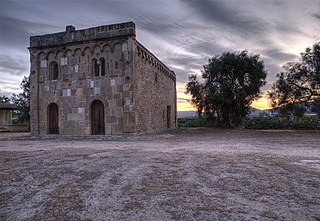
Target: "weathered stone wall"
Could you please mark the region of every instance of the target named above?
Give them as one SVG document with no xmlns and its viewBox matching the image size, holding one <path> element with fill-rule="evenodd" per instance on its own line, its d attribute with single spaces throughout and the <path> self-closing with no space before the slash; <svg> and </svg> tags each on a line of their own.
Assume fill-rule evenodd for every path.
<svg viewBox="0 0 320 221">
<path fill-rule="evenodd" d="M 137 128 L 136 129 L 137 132 L 153 132 L 176 127 L 176 78 L 174 73 L 170 70 L 150 52 L 138 42 L 136 42 L 135 53 L 135 63 L 134 61 L 135 68 L 134 77 L 135 81 L 134 86 L 135 116 Z M 170 110 L 167 109 L 169 105 Z M 168 115 L 169 117 L 169 123 L 168 120 Z"/>
<path fill-rule="evenodd" d="M 57 104 L 59 111 L 59 134 L 70 135 L 88 135 L 92 134 L 91 119 L 91 105 L 93 101 L 98 100 L 104 104 L 104 116 L 105 134 L 142 133 L 166 129 L 166 118 L 163 105 L 172 105 L 172 121 L 170 127 L 175 127 L 175 75 L 154 57 L 162 67 L 157 72 L 159 76 L 156 84 L 154 74 L 157 68 L 152 66 L 149 62 L 142 59 L 137 52 L 137 45 L 141 45 L 135 39 L 135 27 L 133 22 L 104 26 L 77 31 L 71 26 L 67 26 L 66 32 L 32 37 L 30 39 L 31 79 L 31 131 L 33 135 L 48 135 L 49 122 L 48 109 L 51 103 Z M 98 76 L 96 76 L 95 62 L 102 58 L 105 62 L 105 72 L 100 67 Z M 57 78 L 53 77 L 53 65 L 57 63 L 58 73 Z M 163 68 L 170 72 L 170 79 L 162 74 Z"/>
<path fill-rule="evenodd" d="M 75 31 L 75 27 L 71 26 L 66 26 L 66 31 L 58 33 L 50 34 L 39 36 L 34 36 L 30 37 L 30 48 L 36 48 L 54 46 L 73 43 L 78 44 L 81 42 L 91 41 L 91 40 L 95 41 L 101 39 L 105 39 L 118 38 L 122 36 L 135 36 L 135 24 L 132 22 L 126 22 L 128 23 L 115 24 L 107 25 L 80 30 Z"/>
</svg>

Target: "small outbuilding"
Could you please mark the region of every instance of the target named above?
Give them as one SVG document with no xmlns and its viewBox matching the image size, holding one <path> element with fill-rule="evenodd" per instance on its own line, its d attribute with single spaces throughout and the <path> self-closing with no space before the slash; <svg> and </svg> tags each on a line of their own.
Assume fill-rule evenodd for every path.
<svg viewBox="0 0 320 221">
<path fill-rule="evenodd" d="M 8 131 L 8 126 L 9 128 L 12 124 L 12 114 L 13 110 L 17 110 L 17 106 L 13 104 L 7 103 L 0 103 L 0 132 L 4 131 Z"/>
</svg>

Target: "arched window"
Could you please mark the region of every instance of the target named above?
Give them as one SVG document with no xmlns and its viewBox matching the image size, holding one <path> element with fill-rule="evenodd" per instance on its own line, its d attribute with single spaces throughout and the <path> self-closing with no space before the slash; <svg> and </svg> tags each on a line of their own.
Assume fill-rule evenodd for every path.
<svg viewBox="0 0 320 221">
<path fill-rule="evenodd" d="M 54 61 L 53 60 L 50 64 L 49 69 L 49 80 L 57 80 L 58 78 L 58 63 Z"/>
<path fill-rule="evenodd" d="M 92 72 L 94 76 L 99 76 L 99 67 L 97 59 L 94 58 L 92 61 Z"/>
<path fill-rule="evenodd" d="M 99 72 L 100 76 L 104 76 L 105 74 L 105 59 L 104 58 L 100 58 L 99 61 L 100 65 L 99 63 L 100 69 L 99 68 L 100 74 Z"/>
<path fill-rule="evenodd" d="M 94 76 L 104 76 L 105 74 L 105 69 L 106 71 L 105 64 L 105 59 L 103 58 L 101 58 L 98 60 L 94 58 L 92 61 L 92 72 Z"/>
</svg>

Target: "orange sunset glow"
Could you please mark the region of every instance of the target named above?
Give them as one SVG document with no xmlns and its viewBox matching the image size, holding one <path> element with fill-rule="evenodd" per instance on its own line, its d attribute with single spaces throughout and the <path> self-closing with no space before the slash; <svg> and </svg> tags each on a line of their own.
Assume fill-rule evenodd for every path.
<svg viewBox="0 0 320 221">
<path fill-rule="evenodd" d="M 271 109 L 270 100 L 264 97 L 261 98 L 255 101 L 254 100 L 250 106 L 257 109 L 262 110 Z M 189 102 L 185 101 L 178 101 L 177 104 L 177 111 L 191 111 L 195 110 Z"/>
<path fill-rule="evenodd" d="M 263 97 L 259 99 L 255 101 L 254 100 L 250 106 L 257 109 L 262 110 L 270 109 L 271 108 L 270 101 L 269 99 Z"/>
</svg>

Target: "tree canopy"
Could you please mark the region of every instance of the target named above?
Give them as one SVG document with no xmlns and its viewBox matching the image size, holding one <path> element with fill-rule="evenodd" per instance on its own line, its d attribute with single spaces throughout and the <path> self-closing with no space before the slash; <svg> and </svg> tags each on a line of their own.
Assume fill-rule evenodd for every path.
<svg viewBox="0 0 320 221">
<path fill-rule="evenodd" d="M 24 91 L 21 93 L 12 95 L 12 101 L 17 105 L 18 121 L 21 122 L 26 122 L 30 120 L 30 76 L 28 77 L 24 77 L 20 85 L 20 88 Z"/>
<path fill-rule="evenodd" d="M 290 112 L 296 115 L 301 115 L 305 110 L 305 106 L 310 105 L 313 110 L 319 114 L 320 114 L 320 41 L 312 46 L 312 48 L 307 48 L 305 52 L 301 53 L 301 60 L 298 62 L 291 62 L 284 66 L 284 71 L 278 74 L 277 75 L 277 80 L 273 86 L 271 91 L 269 94 L 270 98 L 272 101 L 272 105 L 274 108 L 278 108 L 284 113 L 288 114 Z"/>
<path fill-rule="evenodd" d="M 205 65 L 202 74 L 203 81 L 201 82 L 197 80 L 197 76 L 193 75 L 189 77 L 189 81 L 186 86 L 186 93 L 191 95 L 191 103 L 197 110 L 199 114 L 203 112 L 210 117 L 216 118 L 220 126 L 229 127 L 233 127 L 238 126 L 242 119 L 247 115 L 251 102 L 259 97 L 260 93 L 260 89 L 266 82 L 267 71 L 265 69 L 263 61 L 259 60 L 259 54 L 254 54 L 250 55 L 247 51 L 242 51 L 240 52 L 227 52 L 209 59 L 209 63 Z"/>
<path fill-rule="evenodd" d="M 0 103 L 9 103 L 10 102 L 10 98 L 3 95 L 4 96 L 0 96 Z"/>
</svg>

